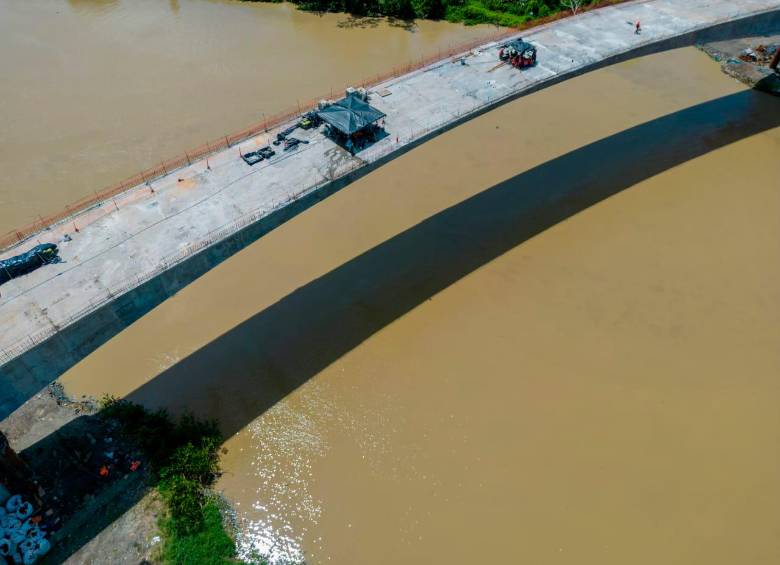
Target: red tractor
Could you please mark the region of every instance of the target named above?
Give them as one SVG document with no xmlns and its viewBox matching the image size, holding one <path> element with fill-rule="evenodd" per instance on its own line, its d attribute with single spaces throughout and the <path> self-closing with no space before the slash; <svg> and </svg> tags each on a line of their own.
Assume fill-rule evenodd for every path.
<svg viewBox="0 0 780 565">
<path fill-rule="evenodd" d="M 502 46 L 499 52 L 499 57 L 501 61 L 510 63 L 513 67 L 518 68 L 532 67 L 536 64 L 537 54 L 536 48 L 533 45 L 518 38 Z"/>
</svg>

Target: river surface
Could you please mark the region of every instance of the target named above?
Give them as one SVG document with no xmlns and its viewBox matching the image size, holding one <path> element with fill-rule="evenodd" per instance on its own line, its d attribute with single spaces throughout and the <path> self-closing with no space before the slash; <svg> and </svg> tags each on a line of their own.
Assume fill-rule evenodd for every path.
<svg viewBox="0 0 780 565">
<path fill-rule="evenodd" d="M 219 487 L 237 508 L 240 551 L 314 563 L 759 564 L 780 563 L 780 223 L 778 100 L 747 91 L 695 49 L 683 49 L 607 68 L 518 100 L 438 137 L 348 187 L 237 254 L 137 322 L 62 377 L 71 395 L 116 393 L 144 403 L 218 417 L 228 437 Z M 183 141 L 239 127 L 262 107 L 289 106 L 292 87 L 321 91 L 335 67 L 346 77 L 369 73 L 373 62 L 358 49 L 394 50 L 390 66 L 424 46 L 431 49 L 463 34 L 462 27 L 426 24 L 415 34 L 383 24 L 373 29 L 338 28 L 339 15 L 318 19 L 286 8 L 203 2 L 138 4 L 87 2 L 0 2 L 3 15 L 15 13 L 17 33 L 27 26 L 50 38 L 62 33 L 62 43 L 102 41 L 100 53 L 76 50 L 63 58 L 86 72 L 82 81 L 55 77 L 14 122 L 18 143 L 3 136 L 4 195 L 20 215 L 26 204 L 8 190 L 8 178 L 22 179 L 31 199 L 61 198 L 48 180 L 78 178 L 82 186 L 115 180 L 122 167 Z M 583 170 L 596 172 L 585 193 L 610 185 L 614 195 L 559 222 L 540 205 L 514 230 L 491 231 L 504 212 L 575 181 Z M 75 160 L 47 173 L 20 149 L 42 144 Z M 262 26 L 270 13 L 280 18 L 263 32 L 277 38 L 275 46 L 236 36 L 249 25 Z M 111 64 L 120 53 L 134 61 L 135 91 L 118 87 L 124 66 Z M 714 147 L 697 157 L 670 155 L 664 148 L 679 143 Z M 192 38 L 170 54 L 161 47 L 166 32 Z M 289 71 L 264 79 L 246 76 L 255 64 Z M 43 8 L 61 11 L 62 25 L 43 29 Z M 313 52 L 327 56 L 331 69 L 302 63 Z M 92 160 L 90 146 L 113 157 L 104 168 Z M 169 109 L 150 107 L 144 88 Z M 197 78 L 204 73 L 223 86 L 204 86 Z M 70 114 L 83 97 L 84 120 Z M 747 126 L 766 116 L 764 132 Z M 104 80 L 99 73 L 116 73 L 117 82 Z M 9 144 L 20 160 L 7 161 Z M 32 69 L 28 80 L 43 81 Z"/>
<path fill-rule="evenodd" d="M 332 14 L 319 16 L 303 13 L 288 5 L 209 0 L 0 0 L 0 171 L 0 234 L 61 209 L 74 201 L 194 147 L 242 129 L 269 116 L 345 86 L 495 31 L 489 27 L 468 28 L 439 22 L 420 22 L 414 26 Z"/>
<path fill-rule="evenodd" d="M 122 393 L 148 404 L 193 409 L 219 418 L 229 436 L 220 486 L 237 507 L 244 556 L 255 550 L 282 559 L 306 557 L 311 563 L 463 563 L 490 562 L 569 563 L 774 563 L 780 561 L 780 410 L 780 321 L 779 128 L 754 135 L 727 121 L 730 114 L 765 115 L 770 124 L 780 119 L 776 100 L 746 91 L 697 50 L 686 49 L 626 63 L 585 76 L 517 101 L 443 135 L 364 178 L 236 255 L 122 333 L 62 378 L 72 394 Z M 419 230 L 419 223 L 454 205 L 472 206 L 487 232 L 492 212 L 464 202 L 506 180 L 510 190 L 551 189 L 571 179 L 571 163 L 634 179 L 623 191 L 461 272 L 454 271 L 457 223 Z M 699 143 L 699 128 L 714 124 L 738 141 L 655 173 L 669 135 Z M 646 128 L 650 150 L 639 160 L 627 162 L 620 132 L 646 122 L 663 126 Z M 526 186 L 524 171 L 552 161 L 534 187 Z M 438 293 L 426 293 L 427 281 L 437 278 L 450 285 Z M 492 240 L 477 230 L 470 236 L 490 254 Z M 602 153 L 591 154 L 588 143 L 615 138 Z M 396 286 L 384 285 L 394 269 L 407 270 Z M 689 109 L 708 109 L 687 119 Z"/>
</svg>

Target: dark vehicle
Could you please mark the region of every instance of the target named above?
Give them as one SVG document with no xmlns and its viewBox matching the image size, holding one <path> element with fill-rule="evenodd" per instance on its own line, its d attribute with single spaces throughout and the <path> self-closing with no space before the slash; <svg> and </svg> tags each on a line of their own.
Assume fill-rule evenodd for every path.
<svg viewBox="0 0 780 565">
<path fill-rule="evenodd" d="M 276 135 L 276 140 L 273 141 L 273 145 L 277 145 L 277 146 L 281 143 L 285 141 L 285 139 L 299 127 L 298 122 L 294 125 L 289 127 Z"/>
<path fill-rule="evenodd" d="M 258 149 L 256 154 L 260 155 L 266 159 L 269 159 L 277 153 L 269 146 L 268 146 Z"/>
<path fill-rule="evenodd" d="M 284 140 L 284 151 L 290 150 L 295 148 L 301 144 L 307 144 L 310 142 L 306 140 L 301 140 L 297 138 L 290 137 Z"/>
<path fill-rule="evenodd" d="M 501 61 L 508 62 L 515 68 L 520 68 L 531 67 L 536 64 L 537 56 L 536 48 L 531 44 L 520 39 L 515 39 L 502 46 L 499 52 L 499 57 Z"/>
<path fill-rule="evenodd" d="M 262 148 L 261 148 L 256 151 L 247 153 L 241 155 L 242 159 L 249 165 L 251 166 L 265 159 L 269 159 L 277 153 L 274 150 L 267 146 Z"/>
<path fill-rule="evenodd" d="M 245 154 L 242 154 L 242 158 L 247 164 L 251 166 L 263 160 L 265 157 L 255 150 L 254 152 L 250 152 Z"/>
<path fill-rule="evenodd" d="M 46 264 L 59 262 L 58 249 L 55 244 L 47 243 L 38 245 L 29 251 L 25 253 L 4 260 L 0 260 L 0 284 L 29 273 Z"/>
</svg>

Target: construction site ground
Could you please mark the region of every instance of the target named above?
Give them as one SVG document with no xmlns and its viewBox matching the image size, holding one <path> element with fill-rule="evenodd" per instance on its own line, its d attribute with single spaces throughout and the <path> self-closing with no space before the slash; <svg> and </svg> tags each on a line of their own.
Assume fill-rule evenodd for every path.
<svg viewBox="0 0 780 565">
<path fill-rule="evenodd" d="M 43 517 L 42 525 L 51 541 L 52 550 L 40 563 L 101 564 L 109 563 L 133 565 L 153 560 L 159 541 L 157 534 L 157 521 L 163 506 L 149 485 L 146 465 L 134 446 L 123 443 L 116 433 L 115 425 L 97 416 L 97 403 L 86 399 L 76 403 L 65 397 L 60 386 L 55 383 L 32 398 L 11 416 L 0 422 L 0 428 L 7 436 L 11 446 L 30 467 L 44 505 L 35 511 Z M 135 471 L 130 470 L 129 461 L 140 460 L 141 466 Z M 101 476 L 100 470 L 104 465 L 109 472 L 107 476 Z"/>
<path fill-rule="evenodd" d="M 771 35 L 755 36 L 725 41 L 714 42 L 701 46 L 702 50 L 720 63 L 724 72 L 746 84 L 752 87 L 780 96 L 780 75 L 769 68 L 769 64 L 776 49 L 780 49 L 780 33 Z"/>
</svg>

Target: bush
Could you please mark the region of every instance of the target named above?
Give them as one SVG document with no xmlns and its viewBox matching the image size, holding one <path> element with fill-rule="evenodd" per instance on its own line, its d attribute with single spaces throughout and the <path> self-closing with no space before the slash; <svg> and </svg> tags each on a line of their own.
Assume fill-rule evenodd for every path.
<svg viewBox="0 0 780 565">
<path fill-rule="evenodd" d="M 420 18 L 437 20 L 442 18 L 445 16 L 446 10 L 444 0 L 417 0 L 413 3 L 415 15 Z"/>
<path fill-rule="evenodd" d="M 509 27 L 516 27 L 527 21 L 527 17 L 504 12 L 500 12 L 488 9 L 480 0 L 469 0 L 462 6 L 449 8 L 446 13 L 446 19 L 453 22 L 462 22 L 468 25 L 473 25 L 487 23 Z"/>
<path fill-rule="evenodd" d="M 203 507 L 205 502 L 202 492 L 202 487 L 197 482 L 178 475 L 176 475 L 168 479 L 161 481 L 158 486 L 160 492 L 170 514 L 167 520 L 167 529 L 179 536 L 195 534 L 203 529 L 204 524 Z"/>
<path fill-rule="evenodd" d="M 189 444 L 200 447 L 210 445 L 215 457 L 217 447 L 221 442 L 221 436 L 216 422 L 209 420 L 199 420 L 190 414 L 185 414 L 175 422 L 165 410 L 150 411 L 138 404 L 106 395 L 101 401 L 101 418 L 114 420 L 120 424 L 120 433 L 127 439 L 142 450 L 156 474 L 163 468 L 168 465 L 172 456 L 179 447 Z"/>
<path fill-rule="evenodd" d="M 415 17 L 429 19 L 445 19 L 456 22 L 463 22 L 469 25 L 481 23 L 489 23 L 506 26 L 516 26 L 536 18 L 542 18 L 566 10 L 559 0 L 292 0 L 300 9 L 321 12 L 345 12 L 359 16 L 389 16 L 404 19 L 411 19 Z M 599 0 L 585 0 L 584 5 L 595 5 Z M 259 1 L 278 2 L 283 0 L 261 0 Z M 622 0 L 610 0 L 616 2 Z"/>
<path fill-rule="evenodd" d="M 172 519 L 163 524 L 163 533 L 166 539 L 162 554 L 164 562 L 175 564 L 222 565 L 228 563 L 238 563 L 232 559 L 235 554 L 235 543 L 224 530 L 220 513 L 216 504 L 212 501 L 208 501 L 202 508 L 202 526 L 197 533 L 189 535 L 181 535 L 179 531 L 172 526 Z"/>
<path fill-rule="evenodd" d="M 204 438 L 201 445 L 197 446 L 189 443 L 176 449 L 170 458 L 167 464 L 160 472 L 160 477 L 163 482 L 177 477 L 181 477 L 195 482 L 204 486 L 210 485 L 219 473 L 218 444 L 214 438 Z"/>
<path fill-rule="evenodd" d="M 379 11 L 384 15 L 386 15 L 404 20 L 410 20 L 415 18 L 415 10 L 411 0 L 382 0 L 379 5 Z"/>
<path fill-rule="evenodd" d="M 158 470 L 172 450 L 171 443 L 175 426 L 166 412 L 162 411 L 151 412 L 137 404 L 108 396 L 101 399 L 102 409 L 100 414 L 103 418 L 117 421 L 121 426 L 120 430 L 121 434 L 142 450 L 149 460 L 154 470 Z"/>
<path fill-rule="evenodd" d="M 159 522 L 164 539 L 162 552 L 164 562 L 174 564 L 214 564 L 235 563 L 235 544 L 224 530 L 219 509 L 213 501 L 207 501 L 204 493 L 219 474 L 219 447 L 222 439 L 215 421 L 199 420 L 188 414 L 174 421 L 164 409 L 152 412 L 137 404 L 112 397 L 104 397 L 100 416 L 119 423 L 119 433 L 143 451 L 153 471 L 151 478 L 157 481 L 157 486 L 167 510 L 167 516 Z"/>
<path fill-rule="evenodd" d="M 456 22 L 463 22 L 469 25 L 487 23 L 511 27 L 520 25 L 532 19 L 552 15 L 565 9 L 559 0 L 291 0 L 302 9 L 320 12 L 345 12 L 359 16 L 389 16 L 404 19 L 411 19 L 415 17 L 430 19 L 445 19 Z M 596 0 L 590 0 L 585 4 L 593 4 Z M 273 2 L 280 0 L 267 0 Z"/>
</svg>

